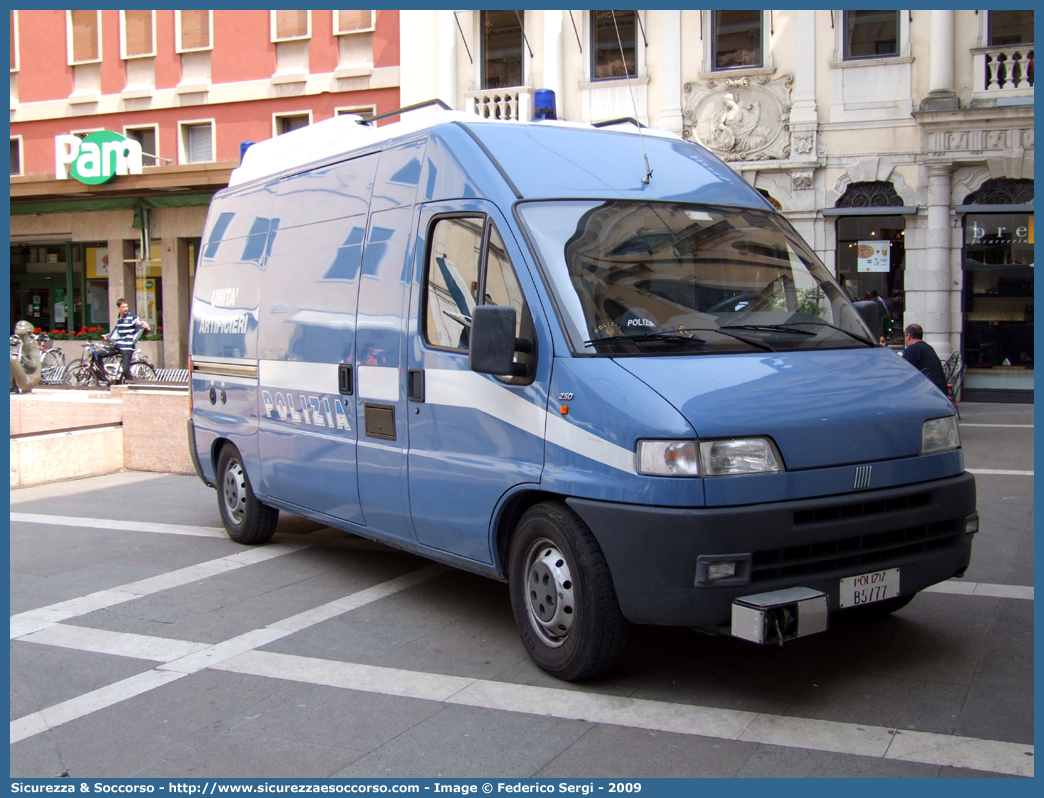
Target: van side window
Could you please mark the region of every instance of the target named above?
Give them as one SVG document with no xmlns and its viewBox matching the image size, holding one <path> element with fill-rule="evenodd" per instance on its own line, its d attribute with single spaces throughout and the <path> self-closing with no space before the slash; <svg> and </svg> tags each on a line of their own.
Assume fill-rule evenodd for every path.
<svg viewBox="0 0 1044 798">
<path fill-rule="evenodd" d="M 469 344 L 468 336 L 473 309 L 476 305 L 484 222 L 484 217 L 453 217 L 438 220 L 432 229 L 427 268 L 425 302 L 425 336 L 429 344 L 439 347 L 467 351 Z"/>
<path fill-rule="evenodd" d="M 487 267 L 483 304 L 514 307 L 516 314 L 516 337 L 522 337 L 521 326 L 527 313 L 525 299 L 508 256 L 502 239 L 495 227 L 491 223 L 487 259 Z"/>
<path fill-rule="evenodd" d="M 500 234 L 490 220 L 487 235 L 485 265 L 482 284 L 483 296 L 482 304 L 514 307 L 515 312 L 515 338 L 536 341 L 536 335 L 534 325 L 522 290 Z M 516 351 L 513 361 L 530 366 L 527 375 L 507 377 L 497 376 L 498 381 L 513 385 L 528 385 L 534 381 L 536 362 L 536 349 L 532 348 Z"/>
</svg>

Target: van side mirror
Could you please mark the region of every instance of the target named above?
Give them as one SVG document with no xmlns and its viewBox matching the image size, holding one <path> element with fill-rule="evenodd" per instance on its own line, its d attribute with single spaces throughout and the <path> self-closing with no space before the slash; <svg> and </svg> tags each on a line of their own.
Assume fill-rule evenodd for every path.
<svg viewBox="0 0 1044 798">
<path fill-rule="evenodd" d="M 515 330 L 516 322 L 516 312 L 513 307 L 492 305 L 479 305 L 474 308 L 472 315 L 469 342 L 469 366 L 473 371 L 501 376 L 527 376 L 529 366 L 513 363 L 516 346 Z"/>
</svg>

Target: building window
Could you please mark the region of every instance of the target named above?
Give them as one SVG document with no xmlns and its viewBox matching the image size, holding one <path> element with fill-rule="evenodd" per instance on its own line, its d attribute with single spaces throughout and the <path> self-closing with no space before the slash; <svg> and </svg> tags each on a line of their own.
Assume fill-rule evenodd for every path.
<svg viewBox="0 0 1044 798">
<path fill-rule="evenodd" d="M 69 65 L 99 62 L 101 58 L 100 21 L 100 10 L 68 10 L 67 15 L 67 56 Z"/>
<path fill-rule="evenodd" d="M 844 11 L 844 60 L 850 60 L 899 56 L 899 11 L 883 10 L 867 10 L 865 11 Z"/>
<path fill-rule="evenodd" d="M 273 116 L 273 131 L 276 136 L 280 135 L 303 128 L 311 124 L 311 112 L 291 114 L 278 114 Z"/>
<path fill-rule="evenodd" d="M 272 10 L 271 15 L 271 33 L 273 42 L 291 41 L 301 39 L 306 39 L 310 37 L 310 12 L 306 10 Z"/>
<path fill-rule="evenodd" d="M 23 170 L 21 159 L 21 137 L 12 137 L 10 140 L 10 176 L 21 175 Z"/>
<path fill-rule="evenodd" d="M 214 158 L 214 137 L 213 122 L 198 122 L 184 123 L 180 124 L 181 142 L 180 162 L 185 163 L 195 163 L 212 162 Z"/>
<path fill-rule="evenodd" d="M 713 70 L 721 70 L 742 67 L 761 67 L 763 63 L 763 49 L 762 42 L 763 12 L 759 10 L 735 10 L 731 11 L 714 11 L 712 21 Z"/>
<path fill-rule="evenodd" d="M 482 65 L 481 84 L 483 89 L 492 89 L 519 86 L 524 84 L 523 37 L 524 10 L 510 11 L 481 11 L 482 46 Z"/>
<path fill-rule="evenodd" d="M 135 141 L 141 146 L 142 152 L 142 166 L 154 166 L 158 164 L 157 126 L 150 126 L 138 128 L 124 128 L 124 136 Z"/>
<path fill-rule="evenodd" d="M 155 11 L 149 10 L 122 10 L 120 13 L 121 59 L 155 56 Z"/>
<path fill-rule="evenodd" d="M 345 107 L 334 109 L 337 116 L 349 114 L 356 115 L 363 119 L 370 119 L 376 115 L 376 105 L 368 105 L 370 106 L 349 107 Z"/>
<path fill-rule="evenodd" d="M 1010 11 L 988 11 L 988 46 L 1002 46 L 1032 43 L 1034 39 L 1034 10 L 1012 10 Z"/>
<path fill-rule="evenodd" d="M 963 337 L 963 358 L 970 371 L 966 386 L 970 389 L 987 389 L 1022 388 L 1020 373 L 1031 382 L 1034 352 L 1034 273 L 1033 214 L 1013 211 L 1006 213 L 969 213 L 965 215 L 962 260 L 964 272 L 963 303 L 964 318 Z M 983 188 L 966 199 L 966 205 L 983 204 L 999 211 L 1002 204 L 1018 204 L 1027 199 L 1032 202 L 1032 181 L 987 181 Z"/>
<path fill-rule="evenodd" d="M 341 35 L 371 31 L 375 31 L 375 12 L 371 10 L 333 10 L 333 23 L 334 35 Z"/>
<path fill-rule="evenodd" d="M 212 32 L 213 10 L 184 10 L 175 12 L 177 53 L 212 49 Z"/>
<path fill-rule="evenodd" d="M 636 12 L 632 10 L 617 11 L 607 10 L 591 10 L 591 55 L 592 59 L 591 74 L 592 81 L 636 76 Z"/>
<path fill-rule="evenodd" d="M 17 72 L 19 69 L 18 38 L 18 12 L 15 10 L 10 10 L 10 72 Z"/>
</svg>

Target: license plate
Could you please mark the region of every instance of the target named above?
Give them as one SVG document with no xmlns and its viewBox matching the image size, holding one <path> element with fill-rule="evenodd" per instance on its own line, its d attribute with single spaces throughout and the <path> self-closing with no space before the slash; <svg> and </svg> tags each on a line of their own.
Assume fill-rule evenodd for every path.
<svg viewBox="0 0 1044 798">
<path fill-rule="evenodd" d="M 845 608 L 863 605 L 880 601 L 898 596 L 900 589 L 900 568 L 894 568 L 840 579 L 840 607 Z"/>
</svg>

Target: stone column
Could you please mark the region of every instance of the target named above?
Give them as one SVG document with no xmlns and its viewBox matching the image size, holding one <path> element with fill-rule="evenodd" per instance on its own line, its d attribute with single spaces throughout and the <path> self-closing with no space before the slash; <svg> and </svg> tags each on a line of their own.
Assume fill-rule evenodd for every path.
<svg viewBox="0 0 1044 798">
<path fill-rule="evenodd" d="M 955 10 L 932 10 L 929 55 L 929 93 L 920 103 L 919 111 L 949 111 L 958 110 L 959 102 L 954 89 L 954 46 Z"/>
<path fill-rule="evenodd" d="M 560 10 L 549 10 L 543 10 L 543 79 L 541 84 L 533 88 L 546 88 L 554 91 L 556 100 L 556 113 L 561 120 L 567 118 L 565 107 L 563 33 L 564 12 Z"/>
<path fill-rule="evenodd" d="M 928 163 L 928 204 L 924 267 L 913 274 L 907 269 L 906 279 L 914 284 L 906 286 L 908 295 L 915 291 L 920 294 L 919 301 L 908 304 L 904 324 L 917 323 L 924 327 L 926 341 L 932 345 L 944 361 L 951 353 L 951 334 L 954 330 L 950 312 L 951 280 L 951 188 L 952 162 Z"/>
<path fill-rule="evenodd" d="M 662 56 L 662 73 L 661 80 L 662 92 L 660 118 L 657 127 L 681 135 L 683 131 L 681 56 L 681 10 L 676 10 L 661 10 L 663 43 Z"/>
<path fill-rule="evenodd" d="M 188 240 L 183 238 L 162 238 L 161 243 L 162 250 L 161 258 L 163 325 L 163 359 L 165 368 L 184 368 L 187 363 L 187 348 L 189 336 L 189 314 L 191 302 L 189 279 L 189 251 Z"/>
<path fill-rule="evenodd" d="M 797 161 L 816 161 L 818 145 L 817 138 L 818 116 L 815 94 L 816 72 L 815 28 L 816 22 L 816 10 L 800 10 L 794 12 L 796 19 L 795 29 L 797 40 L 793 100 L 790 116 L 790 122 L 792 150 L 791 159 Z"/>
<path fill-rule="evenodd" d="M 457 74 L 457 39 L 460 35 L 454 16 L 454 12 L 449 10 L 439 10 L 438 15 L 438 50 L 437 61 L 438 83 L 438 97 L 455 109 L 459 109 Z"/>
<path fill-rule="evenodd" d="M 118 315 L 116 308 L 116 303 L 119 298 L 125 298 L 131 311 L 136 313 L 136 298 L 135 241 L 120 239 L 108 239 L 108 281 L 109 311 L 110 325 L 114 323 Z"/>
</svg>

